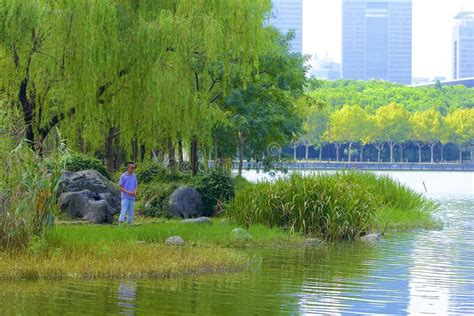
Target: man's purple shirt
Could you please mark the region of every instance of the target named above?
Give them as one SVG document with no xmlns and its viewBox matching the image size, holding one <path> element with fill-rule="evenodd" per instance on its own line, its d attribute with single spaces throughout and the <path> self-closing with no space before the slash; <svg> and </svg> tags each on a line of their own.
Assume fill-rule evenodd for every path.
<svg viewBox="0 0 474 316">
<path fill-rule="evenodd" d="M 135 174 L 130 174 L 126 172 L 121 175 L 119 182 L 119 185 L 122 187 L 126 190 L 132 192 L 134 192 L 137 187 L 138 183 Z M 135 200 L 135 196 L 129 194 L 125 192 L 121 192 L 121 197 L 122 199 Z"/>
</svg>

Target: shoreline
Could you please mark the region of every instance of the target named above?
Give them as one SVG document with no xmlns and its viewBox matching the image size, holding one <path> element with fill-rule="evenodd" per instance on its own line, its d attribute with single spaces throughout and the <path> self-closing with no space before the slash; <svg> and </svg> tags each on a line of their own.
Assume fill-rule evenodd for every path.
<svg viewBox="0 0 474 316">
<path fill-rule="evenodd" d="M 363 162 L 337 162 L 333 161 L 329 162 L 306 162 L 302 161 L 300 162 L 287 162 L 273 163 L 271 167 L 275 169 L 300 170 L 361 170 L 384 171 L 388 170 L 395 171 L 423 171 L 468 172 L 474 172 L 474 164 L 464 163 L 460 164 L 456 163 L 397 163 L 383 162 L 379 163 L 375 162 L 361 163 Z M 244 170 L 264 170 L 265 166 L 262 162 L 244 162 L 243 167 Z M 238 162 L 233 162 L 233 170 L 238 170 Z"/>
<path fill-rule="evenodd" d="M 122 227 L 115 225 L 72 224 L 64 223 L 58 225 L 48 233 L 44 242 L 33 242 L 27 250 L 22 252 L 0 252 L 0 281 L 31 280 L 61 280 L 72 279 L 91 280 L 100 279 L 104 280 L 125 279 L 156 279 L 214 273 L 234 273 L 244 271 L 249 268 L 252 258 L 244 249 L 266 247 L 296 248 L 323 247 L 327 243 L 319 239 L 275 228 L 268 228 L 261 225 L 254 225 L 245 230 L 251 238 L 235 238 L 231 232 L 236 225 L 215 219 L 212 225 L 194 224 L 183 224 L 176 221 L 142 222 L 130 227 Z M 423 219 L 418 225 L 398 226 L 400 219 L 395 216 L 386 231 L 414 231 L 418 229 L 435 229 Z M 171 235 L 181 235 L 187 243 L 181 246 L 166 245 L 164 241 Z M 386 220 L 380 222 L 373 228 L 378 229 L 386 224 Z"/>
</svg>

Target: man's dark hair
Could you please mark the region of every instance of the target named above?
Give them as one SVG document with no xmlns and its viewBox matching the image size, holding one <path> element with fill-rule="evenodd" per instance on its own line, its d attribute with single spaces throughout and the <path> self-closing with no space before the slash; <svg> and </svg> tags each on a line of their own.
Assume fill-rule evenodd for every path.
<svg viewBox="0 0 474 316">
<path fill-rule="evenodd" d="M 127 164 L 127 166 L 131 164 L 135 165 L 135 162 L 131 161 L 130 160 Z"/>
</svg>

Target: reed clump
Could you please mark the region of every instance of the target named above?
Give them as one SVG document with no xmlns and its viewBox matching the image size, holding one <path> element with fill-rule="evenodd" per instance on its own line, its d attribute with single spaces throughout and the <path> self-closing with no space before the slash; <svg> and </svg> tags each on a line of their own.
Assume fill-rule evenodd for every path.
<svg viewBox="0 0 474 316">
<path fill-rule="evenodd" d="M 409 211 L 414 210 L 428 214 L 437 208 L 436 204 L 387 176 L 379 176 L 369 173 L 344 172 L 340 173 L 305 176 L 294 174 L 287 179 L 280 179 L 273 182 L 260 182 L 253 185 L 245 185 L 237 192 L 234 200 L 227 204 L 226 213 L 232 219 L 248 226 L 256 224 L 263 224 L 269 227 L 282 227 L 290 231 L 305 234 L 314 235 L 324 239 L 336 240 L 341 239 L 349 240 L 368 233 L 377 223 L 377 214 L 383 210 L 395 208 Z"/>
</svg>

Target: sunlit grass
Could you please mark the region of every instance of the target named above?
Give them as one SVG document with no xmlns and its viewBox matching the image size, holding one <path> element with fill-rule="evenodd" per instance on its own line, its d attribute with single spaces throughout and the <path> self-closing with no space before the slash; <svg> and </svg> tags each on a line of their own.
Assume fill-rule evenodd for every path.
<svg viewBox="0 0 474 316">
<path fill-rule="evenodd" d="M 213 225 L 191 224 L 183 224 L 176 221 L 155 220 L 151 221 L 139 219 L 137 225 L 129 226 L 78 224 L 58 225 L 48 232 L 44 240 L 34 239 L 26 252 L 0 252 L 0 279 L 54 279 L 77 278 L 93 279 L 98 278 L 157 278 L 175 275 L 238 271 L 246 269 L 250 258 L 240 247 L 244 245 L 304 245 L 304 237 L 287 233 L 278 228 L 269 229 L 261 225 L 250 227 L 248 232 L 252 238 L 248 240 L 235 239 L 231 230 L 238 226 L 215 218 Z M 175 246 L 165 245 L 165 241 L 169 236 L 182 236 L 186 243 L 184 246 Z"/>
</svg>

